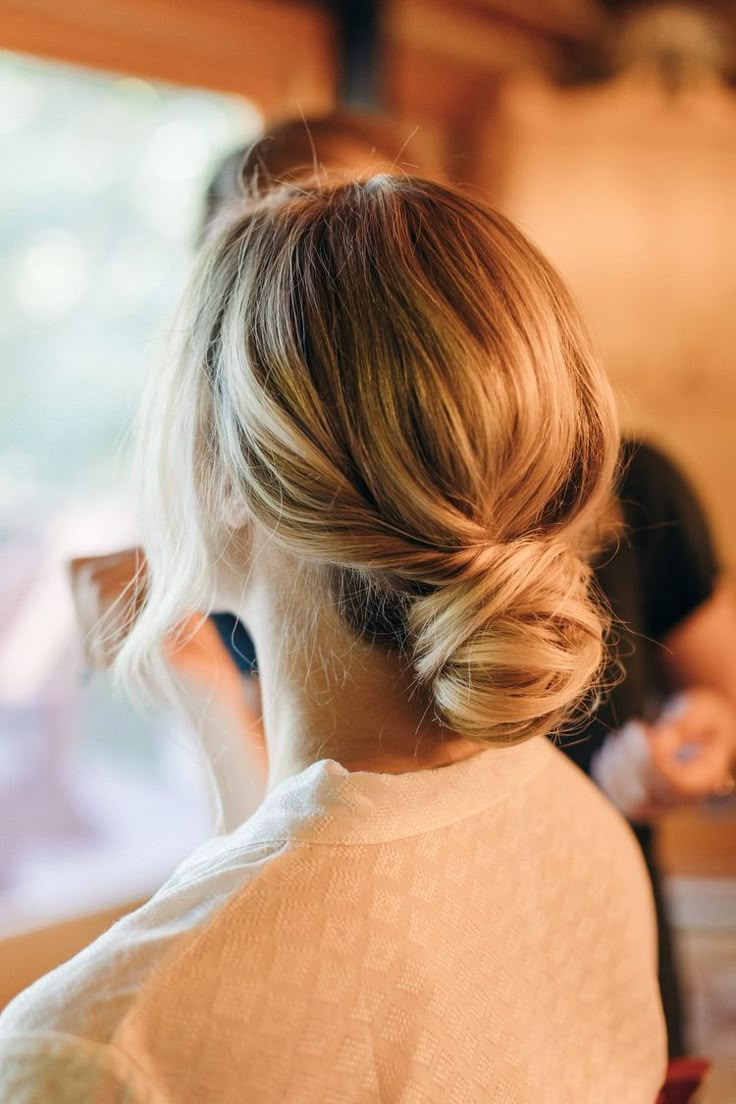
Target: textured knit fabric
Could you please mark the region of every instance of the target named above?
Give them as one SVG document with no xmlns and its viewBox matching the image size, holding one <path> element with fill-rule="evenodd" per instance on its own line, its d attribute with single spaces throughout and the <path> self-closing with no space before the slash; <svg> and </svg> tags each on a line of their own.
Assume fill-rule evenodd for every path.
<svg viewBox="0 0 736 1104">
<path fill-rule="evenodd" d="M 515 748 L 491 749 L 448 767 L 400 775 L 350 773 L 334 761 L 320 761 L 274 790 L 254 817 L 231 835 L 212 840 L 189 858 L 146 906 L 122 920 L 86 950 L 20 995 L 0 1017 L 0 1099 L 6 1104 L 241 1104 L 251 1102 L 426 1104 L 653 1104 L 665 1070 L 665 1039 L 657 988 L 652 905 L 641 856 L 625 824 L 578 769 L 543 738 Z"/>
</svg>

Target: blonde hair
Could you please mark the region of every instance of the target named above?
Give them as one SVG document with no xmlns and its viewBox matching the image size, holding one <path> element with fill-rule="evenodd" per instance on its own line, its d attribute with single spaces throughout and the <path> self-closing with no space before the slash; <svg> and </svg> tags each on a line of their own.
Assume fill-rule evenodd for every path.
<svg viewBox="0 0 736 1104">
<path fill-rule="evenodd" d="M 183 311 L 180 347 L 148 400 L 142 437 L 150 585 L 145 605 L 118 658 L 119 673 L 145 677 L 159 640 L 193 609 L 209 609 L 214 562 L 233 551 L 227 513 L 234 500 L 282 547 L 316 568 L 355 634 L 380 646 L 400 649 L 432 700 L 439 721 L 462 735 L 483 741 L 515 741 L 557 727 L 602 669 L 605 618 L 591 594 L 591 571 L 585 553 L 590 532 L 609 497 L 619 444 L 609 383 L 592 356 L 576 311 L 554 270 L 508 220 L 455 190 L 412 177 L 380 176 L 347 185 L 312 184 L 270 193 L 213 235 L 201 253 Z"/>
<path fill-rule="evenodd" d="M 347 180 L 356 177 L 356 169 L 371 162 L 374 172 L 387 170 L 419 173 L 424 177 L 440 178 L 443 172 L 423 131 L 381 114 L 337 108 L 324 115 L 286 119 L 270 126 L 250 145 L 233 151 L 218 166 L 205 194 L 201 240 L 223 213 L 226 217 L 232 206 L 279 186 L 315 177 L 327 167 L 333 177 L 342 172 Z"/>
</svg>

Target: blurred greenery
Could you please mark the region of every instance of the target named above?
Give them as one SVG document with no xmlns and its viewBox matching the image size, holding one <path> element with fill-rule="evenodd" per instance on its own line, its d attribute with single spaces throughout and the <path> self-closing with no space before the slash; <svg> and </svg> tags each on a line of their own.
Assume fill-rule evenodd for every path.
<svg viewBox="0 0 736 1104">
<path fill-rule="evenodd" d="M 218 158 L 253 135 L 262 123 L 257 109 L 246 101 L 198 90 L 166 86 L 0 52 L 0 145 L 3 167 L 0 184 L 0 507 L 22 519 L 66 499 L 119 482 L 125 473 L 125 449 L 120 449 L 147 370 L 152 368 L 186 272 L 206 182 Z"/>
</svg>

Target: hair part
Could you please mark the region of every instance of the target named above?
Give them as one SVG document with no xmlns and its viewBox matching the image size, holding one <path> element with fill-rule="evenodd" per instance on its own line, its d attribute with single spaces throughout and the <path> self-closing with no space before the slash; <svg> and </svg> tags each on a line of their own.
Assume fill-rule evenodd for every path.
<svg viewBox="0 0 736 1104">
<path fill-rule="evenodd" d="M 244 203 L 259 198 L 272 189 L 317 177 L 345 182 L 383 170 L 413 172 L 425 176 L 441 175 L 440 166 L 432 155 L 424 135 L 394 119 L 379 114 L 339 108 L 323 115 L 288 119 L 272 125 L 251 144 L 233 151 L 219 165 L 206 192 L 201 233 L 202 238 L 222 215 L 226 218 Z"/>
</svg>

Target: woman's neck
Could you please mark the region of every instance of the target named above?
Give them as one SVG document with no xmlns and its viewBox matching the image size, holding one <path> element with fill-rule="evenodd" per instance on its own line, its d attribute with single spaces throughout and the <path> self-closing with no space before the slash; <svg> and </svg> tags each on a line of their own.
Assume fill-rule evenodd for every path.
<svg viewBox="0 0 736 1104">
<path fill-rule="evenodd" d="M 269 767 L 268 790 L 319 759 L 334 759 L 350 771 L 402 773 L 444 765 L 479 751 L 481 746 L 441 727 L 432 717 L 431 708 L 399 667 L 397 658 L 386 654 L 359 654 L 365 651 L 359 644 L 339 660 L 316 653 L 310 661 L 293 663 L 288 675 L 259 650 L 259 666 Z"/>
<path fill-rule="evenodd" d="M 337 614 L 332 603 L 307 602 L 311 587 L 303 585 L 285 588 L 282 574 L 277 585 L 251 586 L 244 620 L 255 638 L 269 766 L 268 790 L 320 759 L 334 759 L 350 771 L 402 773 L 442 766 L 477 753 L 483 747 L 441 726 L 434 717 L 432 704 L 398 653 L 357 640 Z"/>
</svg>

